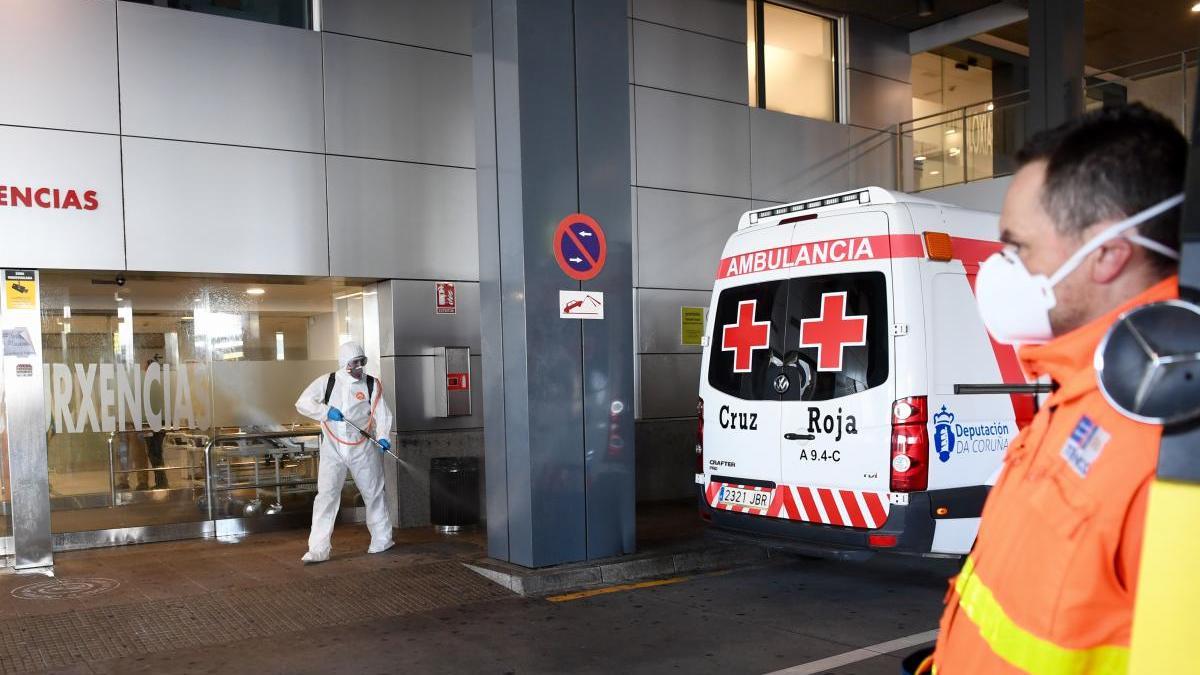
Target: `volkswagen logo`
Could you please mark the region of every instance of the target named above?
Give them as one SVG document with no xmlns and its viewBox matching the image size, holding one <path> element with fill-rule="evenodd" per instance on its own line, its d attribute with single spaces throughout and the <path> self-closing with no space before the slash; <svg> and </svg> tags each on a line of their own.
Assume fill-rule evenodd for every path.
<svg viewBox="0 0 1200 675">
<path fill-rule="evenodd" d="M 775 391 L 779 394 L 783 394 L 786 393 L 790 386 L 789 378 L 784 374 L 778 374 L 773 383 Z"/>
</svg>

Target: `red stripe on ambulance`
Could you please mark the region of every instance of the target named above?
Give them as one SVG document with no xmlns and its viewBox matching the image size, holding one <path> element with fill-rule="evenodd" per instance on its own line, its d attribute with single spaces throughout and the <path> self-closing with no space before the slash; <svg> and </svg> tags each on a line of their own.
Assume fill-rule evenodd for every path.
<svg viewBox="0 0 1200 675">
<path fill-rule="evenodd" d="M 919 235 L 878 235 L 863 237 L 852 237 L 804 243 L 745 253 L 722 259 L 718 271 L 717 278 L 722 279 L 762 272 L 815 265 L 895 258 L 923 257 L 925 252 Z"/>
</svg>

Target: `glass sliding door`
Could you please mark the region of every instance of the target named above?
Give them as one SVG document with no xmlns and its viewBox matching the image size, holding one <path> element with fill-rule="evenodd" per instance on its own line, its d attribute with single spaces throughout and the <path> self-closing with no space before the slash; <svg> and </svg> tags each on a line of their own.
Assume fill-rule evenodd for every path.
<svg viewBox="0 0 1200 675">
<path fill-rule="evenodd" d="M 130 279 L 118 286 L 112 275 L 44 272 L 42 312 L 46 419 L 52 532 L 58 534 L 193 523 L 222 518 L 242 518 L 308 511 L 315 491 L 316 437 L 263 438 L 269 434 L 315 432 L 315 422 L 299 417 L 293 405 L 303 386 L 335 367 L 339 341 L 361 337 L 361 287 L 341 285 L 330 279 L 258 282 L 254 279 L 157 276 Z M 351 488 L 345 497 L 351 506 L 357 496 Z"/>
</svg>

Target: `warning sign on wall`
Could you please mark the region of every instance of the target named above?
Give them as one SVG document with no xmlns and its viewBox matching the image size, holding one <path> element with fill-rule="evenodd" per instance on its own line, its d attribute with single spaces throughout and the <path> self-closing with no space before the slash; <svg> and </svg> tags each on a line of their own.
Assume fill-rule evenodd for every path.
<svg viewBox="0 0 1200 675">
<path fill-rule="evenodd" d="M 456 299 L 455 284 L 452 282 L 436 282 L 435 289 L 435 310 L 437 314 L 456 314 Z"/>
<path fill-rule="evenodd" d="M 704 333 L 704 315 L 705 309 L 701 307 L 685 307 L 681 307 L 681 346 L 701 346 Z"/>
<path fill-rule="evenodd" d="M 36 272 L 32 270 L 5 270 L 4 275 L 5 297 L 5 306 L 8 310 L 31 309 L 37 309 L 37 281 Z"/>
</svg>

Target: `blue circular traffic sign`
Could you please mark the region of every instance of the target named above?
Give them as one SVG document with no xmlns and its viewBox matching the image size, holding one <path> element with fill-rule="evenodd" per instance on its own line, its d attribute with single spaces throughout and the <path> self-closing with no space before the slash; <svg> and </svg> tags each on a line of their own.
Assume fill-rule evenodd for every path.
<svg viewBox="0 0 1200 675">
<path fill-rule="evenodd" d="M 607 253 L 607 245 L 603 230 L 594 219 L 584 214 L 574 213 L 560 221 L 554 237 L 554 253 L 557 262 L 564 273 L 573 279 L 581 281 L 592 279 L 599 274 L 605 264 Z"/>
</svg>

